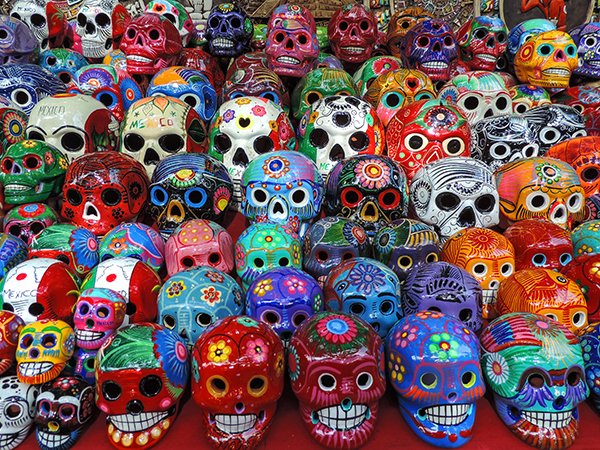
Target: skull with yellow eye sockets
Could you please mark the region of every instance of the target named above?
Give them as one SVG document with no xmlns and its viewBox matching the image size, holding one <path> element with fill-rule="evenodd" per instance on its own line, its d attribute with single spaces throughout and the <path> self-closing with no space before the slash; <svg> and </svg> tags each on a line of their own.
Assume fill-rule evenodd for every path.
<svg viewBox="0 0 600 450">
<path fill-rule="evenodd" d="M 571 229 L 574 223 L 582 220 L 585 207 L 584 191 L 575 170 L 566 163 L 557 159 L 545 157 L 535 157 L 515 161 L 504 165 L 495 172 L 500 202 L 500 212 L 504 220 L 510 224 L 520 220 L 537 217 L 543 218 L 567 229 Z"/>
<path fill-rule="evenodd" d="M 588 324 L 588 314 L 586 300 L 578 284 L 562 274 L 549 269 L 536 268 L 519 270 L 503 281 L 499 287 L 496 303 L 496 309 L 499 315 L 507 314 L 513 312 L 528 312 L 545 316 L 563 325 L 576 333 Z"/>
<path fill-rule="evenodd" d="M 392 117 L 386 129 L 386 140 L 388 144 L 388 156 L 398 162 L 405 172 L 409 181 L 414 177 L 418 170 L 427 164 L 449 156 L 470 156 L 471 138 L 471 128 L 464 113 L 455 104 L 441 100 L 433 99 L 431 100 L 420 100 L 403 107 Z"/>
<path fill-rule="evenodd" d="M 490 319 L 496 316 L 495 303 L 498 289 L 503 281 L 514 272 L 515 262 L 515 254 L 513 246 L 507 238 L 497 232 L 484 228 L 470 228 L 460 231 L 453 235 L 445 243 L 439 258 L 464 269 L 476 278 L 480 283 L 483 289 L 483 304 L 482 315 L 484 319 Z"/>
<path fill-rule="evenodd" d="M 525 84 L 519 84 L 509 88 L 509 92 L 511 96 L 512 102 L 513 112 L 518 113 L 523 113 L 534 107 L 552 103 L 548 91 L 541 87 Z"/>
</svg>

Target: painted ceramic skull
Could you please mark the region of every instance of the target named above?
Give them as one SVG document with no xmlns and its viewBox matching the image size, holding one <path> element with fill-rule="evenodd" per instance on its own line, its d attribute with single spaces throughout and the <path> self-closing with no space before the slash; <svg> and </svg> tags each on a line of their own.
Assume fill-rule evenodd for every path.
<svg viewBox="0 0 600 450">
<path fill-rule="evenodd" d="M 14 64 L 34 63 L 36 58 L 39 44 L 34 34 L 24 22 L 16 18 L 3 15 L 0 15 L 0 63 L 5 64 L 16 63 Z"/>
<path fill-rule="evenodd" d="M 359 317 L 371 326 L 380 337 L 385 338 L 391 327 L 404 315 L 402 310 L 401 303 L 400 281 L 394 272 L 381 262 L 369 258 L 357 257 L 342 262 L 330 271 L 324 284 L 325 309 L 329 311 L 341 311 L 347 314 L 352 314 Z"/>
<path fill-rule="evenodd" d="M 536 35 L 548 31 L 556 30 L 556 24 L 544 18 L 526 20 L 518 24 L 511 29 L 508 34 L 508 43 L 506 53 L 509 61 L 512 63 L 519 50 L 522 46 Z"/>
<path fill-rule="evenodd" d="M 135 443 L 135 448 L 149 448 L 161 440 L 175 420 L 179 406 L 179 401 L 186 387 L 189 375 L 188 350 L 177 334 L 156 324 L 147 323 L 127 326 L 118 331 L 102 346 L 97 355 L 96 366 L 96 403 L 100 410 L 107 414 L 107 434 L 112 445 L 119 449 L 128 449 Z"/>
<path fill-rule="evenodd" d="M 587 78 L 596 79 L 600 79 L 600 23 L 596 22 L 588 22 L 577 26 L 568 32 L 577 47 L 577 53 L 579 61 L 578 67 L 574 69 L 573 74 Z"/>
<path fill-rule="evenodd" d="M 83 431 L 86 424 L 92 420 L 95 411 L 94 400 L 94 387 L 77 377 L 60 377 L 42 385 L 40 394 L 36 401 L 36 415 L 35 419 L 36 429 L 36 439 L 41 450 L 68 450 L 77 442 Z"/>
<path fill-rule="evenodd" d="M 508 30 L 504 22 L 501 18 L 492 16 L 477 16 L 465 22 L 457 32 L 457 36 L 458 44 L 461 48 L 462 61 L 466 63 L 470 70 L 479 70 L 494 71 L 499 63 L 508 43 Z"/>
<path fill-rule="evenodd" d="M 396 323 L 386 340 L 387 372 L 397 396 L 401 414 L 411 429 L 424 441 L 435 446 L 454 448 L 461 446 L 470 440 L 475 420 L 476 410 L 476 402 L 485 394 L 485 386 L 479 361 L 479 343 L 475 334 L 459 320 L 434 311 L 423 311 L 416 314 L 408 315 Z"/>
<path fill-rule="evenodd" d="M 66 18 L 59 2 L 40 0 L 16 0 L 12 5 L 10 13 L 11 17 L 22 21 L 28 26 L 38 42 L 42 51 L 52 47 L 61 47 L 67 32 L 68 26 Z"/>
<path fill-rule="evenodd" d="M 98 350 L 86 350 L 76 347 L 73 358 L 73 362 L 74 366 L 73 371 L 75 375 L 80 377 L 93 386 L 96 383 L 95 362 L 96 357 Z"/>
<path fill-rule="evenodd" d="M 231 276 L 215 268 L 204 266 L 198 266 L 171 275 L 159 292 L 158 301 L 158 323 L 178 334 L 191 351 L 194 344 L 208 328 L 219 320 L 231 316 L 242 314 L 244 307 L 243 291 Z"/>
<path fill-rule="evenodd" d="M 360 447 L 365 444 L 373 432 L 378 415 L 379 401 L 385 390 L 384 358 L 382 341 L 369 325 L 358 317 L 341 313 L 323 312 L 315 315 L 302 323 L 293 336 L 288 351 L 288 366 L 292 389 L 299 401 L 302 420 L 313 438 L 321 445 L 331 448 L 347 449 Z"/>
<path fill-rule="evenodd" d="M 73 320 L 77 346 L 87 350 L 98 350 L 102 345 L 123 323 L 127 302 L 118 292 L 104 288 L 92 288 L 86 290 L 81 293 L 75 305 Z"/>
<path fill-rule="evenodd" d="M 377 77 L 389 71 L 399 69 L 403 67 L 403 63 L 401 59 L 386 55 L 375 56 L 367 60 L 354 72 L 353 79 L 358 89 L 358 96 L 364 96 L 371 85 Z"/>
<path fill-rule="evenodd" d="M 212 86 L 216 89 L 218 97 L 221 98 L 222 88 L 225 81 L 225 76 L 218 62 L 218 59 L 207 53 L 200 48 L 184 48 L 181 54 L 179 63 L 183 66 L 198 70 L 200 70 L 209 80 Z"/>
<path fill-rule="evenodd" d="M 28 117 L 23 111 L 14 104 L 0 96 L 0 152 L 3 153 L 11 145 L 25 139 L 25 130 L 27 125 Z M 4 105 L 3 99 L 11 105 Z"/>
<path fill-rule="evenodd" d="M 392 55 L 399 58 L 402 56 L 402 42 L 408 31 L 417 24 L 426 20 L 435 18 L 429 11 L 417 6 L 413 6 L 396 11 L 389 21 L 387 33 L 387 45 Z"/>
<path fill-rule="evenodd" d="M 300 78 L 314 67 L 319 51 L 319 43 L 317 37 L 315 20 L 310 10 L 297 4 L 284 4 L 275 8 L 271 14 L 267 28 L 266 52 L 268 67 L 280 76 Z"/>
<path fill-rule="evenodd" d="M 184 47 L 188 45 L 192 39 L 195 31 L 195 25 L 187 9 L 179 2 L 175 0 L 152 0 L 147 3 L 145 12 L 157 14 L 163 16 L 173 23 L 178 30 Z"/>
<path fill-rule="evenodd" d="M 54 74 L 69 88 L 74 85 L 74 79 L 77 71 L 88 64 L 87 59 L 79 53 L 71 49 L 59 48 L 47 50 L 41 53 L 39 59 L 40 66 Z"/>
<path fill-rule="evenodd" d="M 360 256 L 367 257 L 371 255 L 371 247 L 364 228 L 357 224 L 347 219 L 339 217 L 324 217 L 308 227 L 303 239 L 303 269 L 308 273 L 323 287 L 326 278 L 332 269 L 337 266 L 343 261 Z"/>
<path fill-rule="evenodd" d="M 2 300 L 2 309 L 14 312 L 28 324 L 37 320 L 48 319 L 59 319 L 65 321 L 71 321 L 72 309 L 77 299 L 78 291 L 78 278 L 75 271 L 63 262 L 47 258 L 37 258 L 25 261 L 12 268 L 0 282 L 0 289 Z"/>
<path fill-rule="evenodd" d="M 532 108 L 546 104 L 550 104 L 551 102 L 549 92 L 541 87 L 525 84 L 520 84 L 509 88 L 509 92 L 512 98 L 513 112 L 518 113 L 523 113 Z"/>
<path fill-rule="evenodd" d="M 338 162 L 357 155 L 368 154 L 382 155 L 385 147 L 384 129 L 378 117 L 375 109 L 366 101 L 358 97 L 334 95 L 326 97 L 313 103 L 303 116 L 299 126 L 299 136 L 300 140 L 299 151 L 313 160 L 322 176 L 326 177 Z"/>
<path fill-rule="evenodd" d="M 561 273 L 567 278 L 576 282 L 584 296 L 586 300 L 588 320 L 590 324 L 600 321 L 600 275 L 597 270 L 600 265 L 600 255 L 596 254 L 584 254 L 578 256 L 564 267 L 561 269 Z"/>
<path fill-rule="evenodd" d="M 141 223 L 121 223 L 104 236 L 99 247 L 99 256 L 101 261 L 105 261 L 117 257 L 129 257 L 138 259 L 148 265 L 158 273 L 164 265 L 165 243 L 159 232 L 152 228 Z"/>
<path fill-rule="evenodd" d="M 0 96 L 10 100 L 27 114 L 29 114 L 36 103 L 43 98 L 49 96 L 65 92 L 66 89 L 64 83 L 50 72 L 34 64 L 5 64 L 0 66 Z"/>
<path fill-rule="evenodd" d="M 400 109 L 391 119 L 386 128 L 386 140 L 388 144 L 388 156 L 398 162 L 407 175 L 408 180 L 412 179 L 419 170 L 426 165 L 446 157 L 470 156 L 471 142 L 471 128 L 463 111 L 454 104 L 443 100 L 434 99 L 415 101 Z"/>
<path fill-rule="evenodd" d="M 335 56 L 343 62 L 353 64 L 362 63 L 371 57 L 375 47 L 380 38 L 375 15 L 366 7 L 361 3 L 348 3 L 335 11 L 328 23 L 328 36 L 331 47 Z"/>
<path fill-rule="evenodd" d="M 496 412 L 504 423 L 519 439 L 536 448 L 547 450 L 554 449 L 559 450 L 567 448 L 573 443 L 578 432 L 578 406 L 588 395 L 589 390 L 585 383 L 584 364 L 582 349 L 576 336 L 564 326 L 546 317 L 534 314 L 512 313 L 500 317 L 491 323 L 481 334 L 482 353 L 481 364 L 486 381 L 494 395 Z"/>
<path fill-rule="evenodd" d="M 57 223 L 57 216 L 53 209 L 44 203 L 31 203 L 18 206 L 11 209 L 5 216 L 3 220 L 4 230 L 8 233 L 19 238 L 29 246 L 33 239 L 38 236 L 46 228 Z"/>
<path fill-rule="evenodd" d="M 2 232 L 0 235 L 0 279 L 4 278 L 8 271 L 28 258 L 28 248 L 26 244 L 16 237 Z"/>
<path fill-rule="evenodd" d="M 47 319 L 33 322 L 23 327 L 19 335 L 19 344 L 16 352 L 17 370 L 17 375 L 20 381 L 29 384 L 40 384 L 55 379 L 62 371 L 73 354 L 75 345 L 75 336 L 72 326 L 61 320 L 51 320 Z"/>
<path fill-rule="evenodd" d="M 208 44 L 207 48 L 208 52 L 214 56 L 221 57 L 236 57 L 250 50 L 250 41 L 252 37 L 254 28 L 251 20 L 242 8 L 233 3 L 225 3 L 214 6 L 208 15 L 207 24 L 205 31 L 205 38 Z"/>
<path fill-rule="evenodd" d="M 15 360 L 15 354 L 17 347 L 19 334 L 25 324 L 23 320 L 17 315 L 9 311 L 0 311 L 0 375 L 4 374 L 7 370 L 11 368 Z M 2 442 L 4 449 L 4 443 L 0 433 L 0 442 Z"/>
<path fill-rule="evenodd" d="M 84 56 L 91 59 L 96 60 L 102 59 L 112 50 L 118 48 L 126 26 L 130 19 L 129 11 L 117 0 L 84 0 L 80 8 L 77 17 L 76 33 L 81 39 L 82 51 Z"/>
<path fill-rule="evenodd" d="M 600 354 L 599 350 L 600 342 L 600 323 L 594 323 L 583 329 L 579 335 L 583 352 L 583 357 L 585 369 L 585 376 L 586 382 L 590 391 L 590 399 L 596 410 L 600 410 L 600 389 L 599 385 L 600 371 Z"/>
<path fill-rule="evenodd" d="M 235 70 L 225 82 L 223 86 L 222 97 L 223 102 L 246 96 L 253 97 L 261 97 L 271 101 L 281 107 L 284 111 L 289 112 L 290 106 L 290 98 L 288 90 L 279 76 L 274 72 L 266 67 L 258 66 L 250 66 Z"/>
<path fill-rule="evenodd" d="M 34 421 L 35 413 L 35 403 L 36 399 L 39 394 L 39 386 L 20 382 L 16 376 L 5 376 L 0 379 L 0 441 L 3 450 L 11 450 L 17 447 L 25 440 Z"/>
<path fill-rule="evenodd" d="M 588 254 L 596 254 L 600 253 L 600 220 L 596 219 L 597 220 L 589 220 L 574 228 L 570 236 L 573 244 L 574 254 L 575 258 Z"/>
<path fill-rule="evenodd" d="M 326 193 L 326 215 L 335 215 L 347 218 L 364 227 L 368 235 L 373 236 L 383 226 L 392 221 L 406 216 L 408 205 L 408 196 L 406 178 L 404 172 L 396 162 L 386 156 L 370 155 L 358 155 L 341 161 L 333 168 L 327 180 Z"/>
<path fill-rule="evenodd" d="M 199 338 L 194 347 L 192 355 L 192 396 L 196 404 L 200 406 L 202 419 L 205 425 L 206 436 L 213 446 L 235 449 L 253 449 L 260 444 L 269 428 L 276 411 L 277 401 L 281 396 L 284 385 L 284 352 L 282 343 L 277 335 L 268 325 L 245 316 L 232 316 L 221 320 Z"/>
<path fill-rule="evenodd" d="M 508 239 L 499 233 L 485 228 L 468 228 L 453 235 L 445 243 L 439 258 L 464 269 L 476 278 L 481 284 L 483 291 L 482 316 L 486 319 L 496 318 L 495 303 L 498 289 L 503 281 L 515 271 L 515 249 Z"/>
</svg>

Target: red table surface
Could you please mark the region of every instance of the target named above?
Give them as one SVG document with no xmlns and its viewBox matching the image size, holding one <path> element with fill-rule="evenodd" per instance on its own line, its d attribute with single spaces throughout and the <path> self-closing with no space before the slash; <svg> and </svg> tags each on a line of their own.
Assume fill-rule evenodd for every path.
<svg viewBox="0 0 600 450">
<path fill-rule="evenodd" d="M 276 415 L 260 449 L 323 449 L 312 438 L 301 420 L 297 401 L 288 386 L 278 404 Z M 375 431 L 363 449 L 431 449 L 436 448 L 425 443 L 416 436 L 404 421 L 398 408 L 392 391 L 390 388 L 381 401 L 379 414 Z M 519 450 L 532 448 L 523 443 L 507 429 L 497 416 L 490 401 L 487 397 L 478 401 L 473 439 L 462 448 L 469 450 L 502 449 Z M 188 396 L 178 417 L 165 437 L 152 448 L 159 449 L 211 449 L 205 435 L 199 408 Z M 586 402 L 579 406 L 580 420 L 580 434 L 571 449 L 576 450 L 600 449 L 600 415 Z M 87 429 L 73 448 L 81 450 L 105 450 L 115 449 L 109 442 L 103 413 L 99 413 L 93 424 Z M 33 432 L 18 449 L 27 450 L 39 449 Z"/>
</svg>

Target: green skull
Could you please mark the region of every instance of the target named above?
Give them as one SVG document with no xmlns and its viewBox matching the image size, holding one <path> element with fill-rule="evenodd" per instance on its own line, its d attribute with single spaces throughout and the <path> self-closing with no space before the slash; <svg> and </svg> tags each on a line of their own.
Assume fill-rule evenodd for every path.
<svg viewBox="0 0 600 450">
<path fill-rule="evenodd" d="M 63 154 L 53 146 L 41 141 L 26 140 L 12 145 L 7 149 L 0 162 L 0 181 L 4 186 L 5 203 L 13 205 L 36 202 L 44 202 L 50 197 L 60 193 L 68 164 Z"/>
<path fill-rule="evenodd" d="M 357 88 L 351 76 L 345 71 L 341 69 L 325 68 L 319 68 L 310 71 L 304 76 L 301 79 L 294 90 L 292 96 L 292 106 L 295 119 L 300 120 L 313 103 L 327 96 L 336 95 L 357 95 Z"/>
<path fill-rule="evenodd" d="M 359 92 L 358 96 L 364 96 L 372 82 L 380 75 L 385 72 L 392 70 L 396 70 L 403 67 L 402 61 L 398 58 L 386 55 L 384 56 L 376 56 L 371 58 L 364 62 L 354 74 L 353 78 Z"/>
</svg>

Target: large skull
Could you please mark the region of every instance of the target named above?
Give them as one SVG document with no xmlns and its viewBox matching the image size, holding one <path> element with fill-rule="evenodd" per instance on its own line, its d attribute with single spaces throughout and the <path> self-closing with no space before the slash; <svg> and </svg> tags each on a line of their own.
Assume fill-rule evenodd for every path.
<svg viewBox="0 0 600 450">
<path fill-rule="evenodd" d="M 34 421 L 35 413 L 35 402 L 39 392 L 39 386 L 23 383 L 18 380 L 17 376 L 5 376 L 0 379 L 0 445 L 3 450 L 11 450 L 18 446 L 25 440 Z"/>
<path fill-rule="evenodd" d="M 373 13 L 361 3 L 349 3 L 335 11 L 328 23 L 328 36 L 332 50 L 336 57 L 344 62 L 353 64 L 362 63 L 370 58 L 375 46 L 380 38 L 377 23 L 377 19 Z"/>
<path fill-rule="evenodd" d="M 30 63 L 34 62 L 38 46 L 38 42 L 32 32 L 25 23 L 13 17 L 0 15 L 0 63 L 5 64 L 13 63 L 17 64 Z"/>
<path fill-rule="evenodd" d="M 34 64 L 5 64 L 0 66 L 0 96 L 10 100 L 27 114 L 29 114 L 36 103 L 43 98 L 49 96 L 65 92 L 65 87 L 64 83 L 50 72 Z"/>
<path fill-rule="evenodd" d="M 74 308 L 74 315 L 73 320 L 77 346 L 87 350 L 98 350 L 118 328 L 122 325 L 125 315 L 127 302 L 118 292 L 104 288 L 91 288 L 82 292 Z"/>
<path fill-rule="evenodd" d="M 129 14 L 125 7 L 117 0 L 84 0 L 79 10 L 77 18 L 76 33 L 81 38 L 82 52 L 85 57 L 98 60 L 103 58 L 112 50 L 119 47 L 119 42 L 124 32 L 126 25 L 130 18 Z"/>
<path fill-rule="evenodd" d="M 33 239 L 39 235 L 45 228 L 58 222 L 57 216 L 53 209 L 44 203 L 31 203 L 12 208 L 5 216 L 3 222 L 5 232 L 9 233 L 14 236 L 18 237 L 29 246 Z"/>
<path fill-rule="evenodd" d="M 41 50 L 45 50 L 52 47 L 61 47 L 67 32 L 68 28 L 67 20 L 58 2 L 41 0 L 18 0 L 13 3 L 10 15 L 16 19 L 22 20 L 31 30 L 40 45 Z"/>
<path fill-rule="evenodd" d="M 457 33 L 458 44 L 461 47 L 462 59 L 471 70 L 479 70 L 494 71 L 499 63 L 503 62 L 502 56 L 507 46 L 508 41 L 507 37 L 508 31 L 504 21 L 498 17 L 488 16 L 477 16 L 465 22 Z"/>
<path fill-rule="evenodd" d="M 208 50 L 210 54 L 220 57 L 236 57 L 250 50 L 250 41 L 252 37 L 254 28 L 251 20 L 243 10 L 237 5 L 233 3 L 225 3 L 213 7 L 208 17 L 205 32 L 205 38 L 208 42 Z"/>
</svg>

